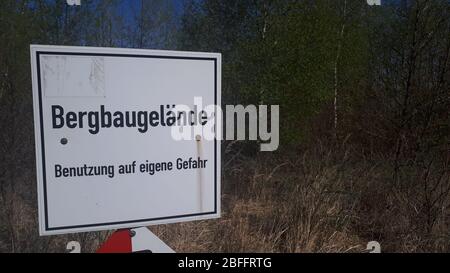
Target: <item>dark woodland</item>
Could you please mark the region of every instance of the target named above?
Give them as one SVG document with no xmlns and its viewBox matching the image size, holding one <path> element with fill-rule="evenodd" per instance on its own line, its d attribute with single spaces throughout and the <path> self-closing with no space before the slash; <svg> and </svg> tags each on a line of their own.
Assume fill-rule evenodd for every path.
<svg viewBox="0 0 450 273">
<path fill-rule="evenodd" d="M 29 44 L 42 44 L 161 49 L 218 52 L 222 53 L 222 104 L 253 104 L 280 105 L 280 146 L 276 152 L 261 152 L 256 141 L 222 141 L 222 215 L 220 219 L 155 226 L 149 228 L 177 252 L 364 252 L 368 241 L 379 241 L 384 252 L 450 252 L 450 118 L 450 2 L 445 0 L 414 0 L 386 1 L 380 6 L 370 6 L 363 0 L 280 0 L 276 1 L 206 0 L 189 1 L 141 0 L 123 12 L 129 1 L 111 0 L 100 1 L 83 0 L 81 6 L 68 6 L 65 1 L 27 0 L 2 0 L 0 7 L 0 252 L 64 252 L 68 241 L 75 240 L 81 243 L 83 252 L 93 252 L 111 231 L 40 237 L 38 231 L 37 194 Z"/>
</svg>

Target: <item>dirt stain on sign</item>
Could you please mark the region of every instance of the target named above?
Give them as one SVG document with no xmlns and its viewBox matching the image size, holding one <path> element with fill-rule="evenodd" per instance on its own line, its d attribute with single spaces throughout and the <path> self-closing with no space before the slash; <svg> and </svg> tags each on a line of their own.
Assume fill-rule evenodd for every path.
<svg viewBox="0 0 450 273">
<path fill-rule="evenodd" d="M 42 77 L 42 81 L 45 92 L 45 96 L 50 97 L 105 97 L 105 61 L 103 57 L 77 56 L 60 56 L 42 55 L 42 68 L 43 72 Z"/>
<path fill-rule="evenodd" d="M 105 83 L 104 62 L 104 58 L 102 57 L 93 57 L 91 61 L 91 69 L 90 78 L 89 76 L 90 83 L 95 93 L 102 95 L 105 93 Z"/>
</svg>

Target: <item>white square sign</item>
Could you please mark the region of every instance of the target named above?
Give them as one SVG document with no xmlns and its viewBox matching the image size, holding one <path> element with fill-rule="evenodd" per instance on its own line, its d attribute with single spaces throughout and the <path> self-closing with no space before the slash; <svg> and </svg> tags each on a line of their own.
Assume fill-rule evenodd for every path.
<svg viewBox="0 0 450 273">
<path fill-rule="evenodd" d="M 40 234 L 44 235 L 135 227 L 148 225 L 215 218 L 220 217 L 220 140 L 200 138 L 178 140 L 173 137 L 172 132 L 174 126 L 212 125 L 214 129 L 220 127 L 219 119 L 214 114 L 209 116 L 194 105 L 195 98 L 200 98 L 203 105 L 221 105 L 221 54 L 209 53 L 129 49 L 31 45 L 31 57 L 37 170 Z M 174 111 L 176 105 L 187 105 L 191 110 L 183 113 Z"/>
</svg>

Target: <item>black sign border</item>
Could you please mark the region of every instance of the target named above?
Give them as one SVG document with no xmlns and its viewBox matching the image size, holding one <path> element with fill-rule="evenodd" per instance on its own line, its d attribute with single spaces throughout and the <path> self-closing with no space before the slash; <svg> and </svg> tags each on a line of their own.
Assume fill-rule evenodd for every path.
<svg viewBox="0 0 450 273">
<path fill-rule="evenodd" d="M 44 207 L 45 231 L 53 231 L 73 229 L 78 229 L 94 227 L 101 227 L 126 224 L 147 222 L 163 220 L 184 218 L 207 215 L 217 214 L 218 199 L 217 170 L 217 134 L 214 140 L 214 211 L 208 212 L 197 213 L 177 215 L 161 217 L 111 222 L 98 223 L 77 225 L 67 226 L 49 227 L 48 218 L 47 186 L 46 175 L 45 148 L 42 103 L 41 74 L 40 69 L 40 55 L 59 55 L 82 56 L 120 57 L 137 58 L 177 59 L 190 60 L 195 60 L 214 61 L 214 103 L 217 107 L 217 91 L 218 93 L 217 79 L 218 57 L 175 56 L 135 54 L 103 53 L 75 52 L 43 51 L 38 49 L 36 52 L 36 61 L 37 73 L 40 125 L 40 129 L 43 181 Z M 215 111 L 215 115 L 217 119 L 217 114 Z"/>
</svg>

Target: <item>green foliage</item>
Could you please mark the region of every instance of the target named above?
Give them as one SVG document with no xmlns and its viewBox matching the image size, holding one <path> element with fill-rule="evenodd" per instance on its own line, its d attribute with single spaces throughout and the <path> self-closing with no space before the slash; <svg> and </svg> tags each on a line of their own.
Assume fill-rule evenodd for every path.
<svg viewBox="0 0 450 273">
<path fill-rule="evenodd" d="M 130 47 L 222 52 L 223 56 L 222 100 L 224 104 L 280 104 L 281 145 L 286 147 L 277 155 L 265 153 L 254 156 L 264 158 L 252 160 L 231 148 L 225 154 L 224 176 L 229 176 L 227 199 L 233 209 L 225 213 L 225 222 L 243 224 L 241 215 L 233 202 L 238 201 L 245 205 L 251 199 L 258 202 L 254 209 L 265 203 L 283 204 L 278 210 L 287 209 L 287 213 L 272 212 L 256 213 L 263 227 L 251 221 L 231 236 L 220 236 L 230 250 L 236 249 L 234 239 L 239 243 L 248 242 L 248 234 L 257 247 L 261 245 L 261 235 L 252 231 L 270 231 L 268 250 L 298 250 L 287 246 L 307 242 L 298 227 L 302 227 L 301 218 L 303 200 L 324 201 L 316 220 L 320 223 L 309 237 L 311 229 L 306 225 L 307 239 L 321 238 L 330 231 L 329 240 L 335 241 L 336 228 L 326 226 L 332 219 L 322 220 L 330 216 L 345 219 L 352 215 L 365 221 L 357 221 L 352 234 L 366 242 L 378 234 L 387 239 L 390 250 L 448 250 L 448 218 L 450 183 L 448 172 L 450 133 L 450 4 L 448 0 L 426 0 L 394 1 L 393 5 L 369 6 L 361 0 L 186 0 L 181 20 L 175 16 L 173 1 L 159 0 L 133 1 L 135 7 L 126 15 L 122 8 L 132 2 L 123 0 L 83 0 L 81 6 L 71 8 L 62 0 L 2 0 L 0 6 L 0 208 L 0 251 L 55 251 L 71 237 L 37 237 L 34 147 L 29 45 L 33 43 L 64 45 Z M 317 139 L 353 145 L 318 145 L 311 141 Z M 254 196 L 249 196 L 244 189 L 246 179 L 249 187 Z M 354 245 L 345 242 L 339 250 L 348 250 Z M 342 234 L 347 238 L 347 228 L 354 228 L 352 219 Z M 75 237 L 95 243 L 91 236 Z M 306 150 L 301 145 L 308 142 L 314 144 Z M 233 228 L 227 228 L 224 233 L 233 234 Z M 319 244 L 325 251 L 330 244 Z M 267 229 L 264 225 L 270 222 L 275 224 Z M 242 244 L 242 250 L 248 250 L 248 244 Z M 327 186 L 337 181 L 336 188 Z M 348 204 L 336 212 L 341 204 Z M 289 215 L 285 219 L 276 215 Z"/>
<path fill-rule="evenodd" d="M 223 53 L 224 103 L 279 104 L 281 113 L 282 143 L 297 142 L 310 133 L 308 128 L 312 126 L 311 121 L 333 98 L 334 70 L 341 26 L 345 20 L 347 26 L 342 43 L 342 55 L 338 62 L 340 82 L 352 83 L 350 89 L 359 85 L 366 75 L 367 53 L 366 27 L 363 23 L 360 11 L 363 5 L 358 1 L 349 1 L 347 14 L 343 14 L 341 7 L 345 1 L 256 1 L 251 3 L 244 1 L 204 1 L 199 4 L 195 2 L 190 5 L 183 21 L 183 31 L 185 35 L 180 43 L 190 49 L 219 51 Z M 346 90 L 346 93 L 356 93 L 356 90 Z"/>
</svg>

